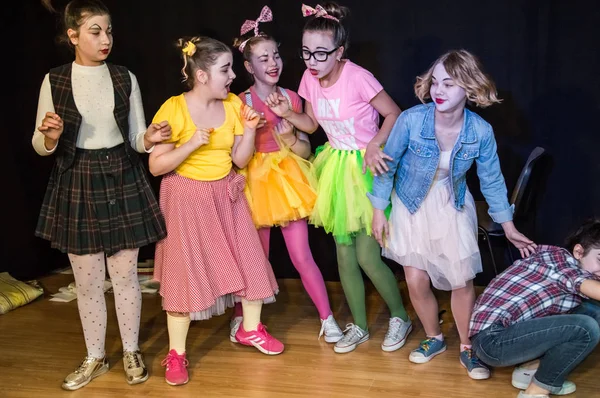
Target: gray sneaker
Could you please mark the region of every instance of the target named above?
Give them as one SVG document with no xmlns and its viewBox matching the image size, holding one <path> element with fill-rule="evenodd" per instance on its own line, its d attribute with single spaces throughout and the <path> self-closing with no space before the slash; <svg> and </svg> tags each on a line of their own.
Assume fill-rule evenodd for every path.
<svg viewBox="0 0 600 398">
<path fill-rule="evenodd" d="M 322 325 L 319 334 L 319 338 L 324 335 L 324 340 L 328 343 L 335 343 L 339 341 L 343 337 L 343 333 L 341 329 L 335 320 L 333 315 L 329 315 L 327 319 L 321 321 Z"/>
<path fill-rule="evenodd" d="M 410 318 L 406 321 L 405 321 L 398 317 L 392 317 L 389 321 L 389 326 L 383 342 L 382 341 L 381 349 L 386 352 L 392 352 L 397 350 L 401 348 L 405 344 L 407 337 L 412 330 L 412 323 Z"/>
<path fill-rule="evenodd" d="M 363 343 L 368 340 L 370 336 L 368 331 L 364 330 L 358 326 L 351 323 L 346 325 L 346 329 L 344 331 L 344 335 L 335 345 L 333 350 L 337 353 L 347 353 L 355 350 L 356 346 Z"/>
</svg>

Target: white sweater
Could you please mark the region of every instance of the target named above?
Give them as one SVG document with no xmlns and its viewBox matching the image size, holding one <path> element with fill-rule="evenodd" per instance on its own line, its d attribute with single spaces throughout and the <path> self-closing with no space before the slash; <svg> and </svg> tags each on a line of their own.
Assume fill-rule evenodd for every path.
<svg viewBox="0 0 600 398">
<path fill-rule="evenodd" d="M 106 64 L 99 66 L 83 66 L 72 62 L 72 88 L 74 100 L 77 108 L 82 117 L 82 121 L 76 143 L 76 148 L 89 149 L 111 148 L 124 142 L 123 138 L 114 117 L 114 90 L 110 74 Z M 151 150 L 146 151 L 144 145 L 144 134 L 146 130 L 146 125 L 140 89 L 135 75 L 130 72 L 132 87 L 130 98 L 129 128 L 129 139 L 132 147 L 138 152 L 150 152 Z M 45 75 L 40 91 L 35 129 L 32 140 L 32 144 L 37 153 L 43 156 L 53 153 L 57 147 L 47 150 L 44 143 L 44 135 L 36 129 L 41 125 L 46 112 L 55 112 L 48 73 Z"/>
</svg>

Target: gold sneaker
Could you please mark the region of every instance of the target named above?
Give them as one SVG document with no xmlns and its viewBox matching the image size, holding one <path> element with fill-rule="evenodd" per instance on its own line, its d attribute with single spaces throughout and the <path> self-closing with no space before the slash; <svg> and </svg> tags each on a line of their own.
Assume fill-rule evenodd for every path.
<svg viewBox="0 0 600 398">
<path fill-rule="evenodd" d="M 94 378 L 99 376 L 107 372 L 109 368 L 109 364 L 106 357 L 100 358 L 86 357 L 80 365 L 77 370 L 67 376 L 63 381 L 62 388 L 66 390 L 76 390 L 85 386 Z"/>
<path fill-rule="evenodd" d="M 141 383 L 145 381 L 149 378 L 149 373 L 145 365 L 141 352 L 139 351 L 125 351 L 123 358 L 124 368 L 128 384 L 132 385 Z"/>
</svg>

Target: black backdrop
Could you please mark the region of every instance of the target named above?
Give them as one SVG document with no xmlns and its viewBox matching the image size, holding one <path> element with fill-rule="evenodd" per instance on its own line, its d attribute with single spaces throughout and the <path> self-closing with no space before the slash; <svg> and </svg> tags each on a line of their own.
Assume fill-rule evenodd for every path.
<svg viewBox="0 0 600 398">
<path fill-rule="evenodd" d="M 352 10 L 351 17 L 347 20 L 351 33 L 350 59 L 372 71 L 403 110 L 418 103 L 411 89 L 416 75 L 422 72 L 442 53 L 453 48 L 465 48 L 478 55 L 497 84 L 503 103 L 478 112 L 494 126 L 502 168 L 510 192 L 528 155 L 535 146 L 546 147 L 552 164 L 540 201 L 532 237 L 539 243 L 561 244 L 566 233 L 585 218 L 600 213 L 599 153 L 600 141 L 597 120 L 600 113 L 600 56 L 597 31 L 600 24 L 600 9 L 593 1 L 527 0 L 385 1 L 347 1 L 342 2 Z M 4 173 L 0 218 L 2 222 L 0 269 L 20 278 L 33 278 L 68 264 L 66 256 L 50 248 L 48 243 L 32 236 L 53 159 L 39 157 L 31 147 L 40 83 L 50 68 L 73 60 L 68 50 L 55 46 L 57 20 L 35 0 L 12 1 L 3 8 L 4 51 L 4 99 L 0 164 Z M 115 43 L 109 61 L 127 66 L 137 77 L 141 87 L 146 117 L 149 122 L 163 101 L 183 90 L 179 73 L 181 62 L 174 45 L 176 38 L 187 35 L 206 34 L 230 44 L 245 19 L 255 19 L 263 5 L 270 5 L 275 21 L 261 25 L 262 29 L 278 38 L 285 66 L 280 84 L 296 90 L 305 65 L 296 55 L 301 39 L 302 18 L 300 1 L 173 0 L 168 2 L 133 0 L 105 0 L 112 12 Z M 311 228 L 310 240 L 314 255 L 327 280 L 337 280 L 333 239 L 321 230 Z M 278 277 L 296 277 L 278 231 L 272 237 L 271 260 Z M 240 55 L 234 52 L 236 78 L 232 91 L 239 92 L 248 86 Z M 313 147 L 325 142 L 325 135 L 320 130 L 311 137 Z M 140 259 L 152 258 L 154 246 L 141 249 Z M 477 200 L 480 196 L 476 179 L 470 178 L 470 188 Z M 153 177 L 152 182 L 157 192 L 160 180 Z M 62 7 L 66 1 L 55 1 L 56 6 Z"/>
</svg>

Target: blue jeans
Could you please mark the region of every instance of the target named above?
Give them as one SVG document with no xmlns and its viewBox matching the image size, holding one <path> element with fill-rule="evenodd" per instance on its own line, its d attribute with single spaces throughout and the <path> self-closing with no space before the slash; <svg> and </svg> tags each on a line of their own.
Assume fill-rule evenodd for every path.
<svg viewBox="0 0 600 398">
<path fill-rule="evenodd" d="M 587 315 L 595 319 L 600 325 L 600 302 L 592 299 L 582 301 L 581 305 L 572 310 L 570 313 L 575 314 L 580 314 Z"/>
<path fill-rule="evenodd" d="M 478 358 L 488 365 L 495 367 L 511 366 L 540 358 L 540 364 L 533 381 L 540 387 L 554 393 L 560 390 L 569 373 L 592 352 L 600 340 L 600 325 L 590 316 L 578 314 L 564 314 L 533 319 L 520 322 L 508 327 L 504 327 L 500 324 L 495 324 L 473 336 L 472 341 L 473 349 Z"/>
</svg>

